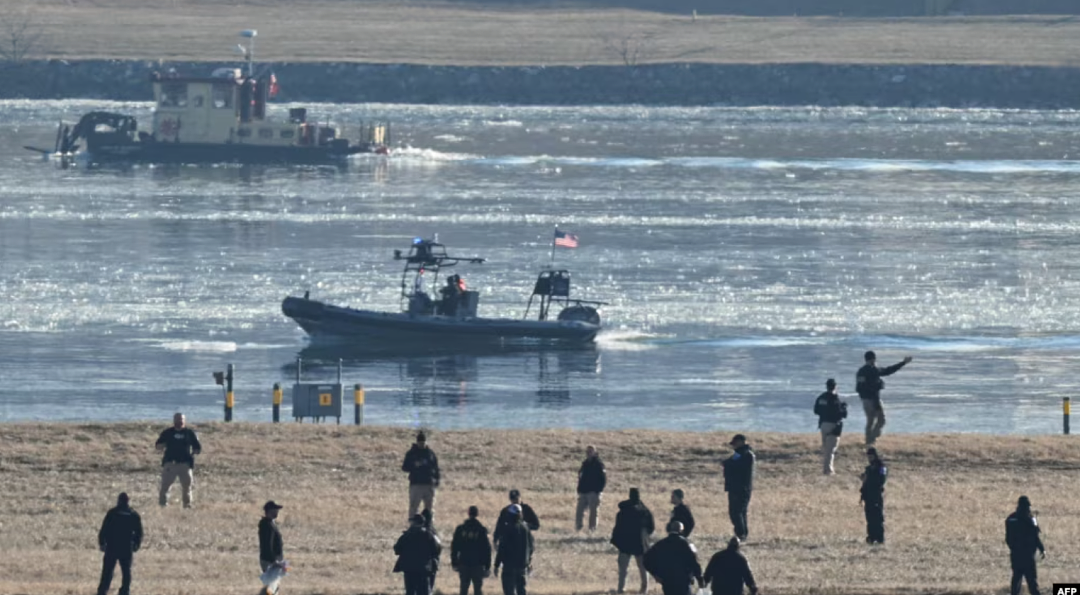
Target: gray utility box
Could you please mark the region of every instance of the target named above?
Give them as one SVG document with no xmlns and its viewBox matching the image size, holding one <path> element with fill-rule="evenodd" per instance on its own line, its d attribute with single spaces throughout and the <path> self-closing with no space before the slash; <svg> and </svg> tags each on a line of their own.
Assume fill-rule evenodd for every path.
<svg viewBox="0 0 1080 595">
<path fill-rule="evenodd" d="M 339 424 L 342 413 L 343 386 L 340 382 L 322 384 L 300 383 L 294 384 L 292 396 L 293 408 L 293 416 L 298 422 L 307 416 L 317 420 L 329 417 L 336 417 Z"/>
</svg>

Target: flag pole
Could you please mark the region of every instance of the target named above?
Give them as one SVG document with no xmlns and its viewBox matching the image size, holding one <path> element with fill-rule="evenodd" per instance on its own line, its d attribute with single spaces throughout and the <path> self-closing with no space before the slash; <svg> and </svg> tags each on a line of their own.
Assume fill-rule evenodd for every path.
<svg viewBox="0 0 1080 595">
<path fill-rule="evenodd" d="M 550 264 L 553 268 L 554 263 L 555 253 L 556 244 L 555 243 L 556 238 L 558 229 L 557 226 L 553 232 L 552 241 L 551 253 Z"/>
</svg>

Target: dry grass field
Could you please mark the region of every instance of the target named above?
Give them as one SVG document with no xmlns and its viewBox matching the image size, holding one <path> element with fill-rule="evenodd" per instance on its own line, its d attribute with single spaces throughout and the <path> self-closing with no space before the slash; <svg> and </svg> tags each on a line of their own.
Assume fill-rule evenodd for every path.
<svg viewBox="0 0 1080 595">
<path fill-rule="evenodd" d="M 257 28 L 257 57 L 262 60 L 299 62 L 338 61 L 448 65 L 549 65 L 622 64 L 630 53 L 636 62 L 774 63 L 807 62 L 842 63 L 919 63 L 1076 65 L 1078 56 L 1075 40 L 1080 36 L 1080 18 L 1055 16 L 906 18 L 889 19 L 701 16 L 680 15 L 570 4 L 525 7 L 514 4 L 392 0 L 47 0 L 5 0 L 0 3 L 0 17 L 26 13 L 43 34 L 34 57 L 222 61 L 236 59 L 233 48 L 239 29 Z"/>
<path fill-rule="evenodd" d="M 197 464 L 196 508 L 156 507 L 158 457 L 151 446 L 161 426 L 127 423 L 83 425 L 8 424 L 0 426 L 0 495 L 7 508 L 0 518 L 0 594 L 90 594 L 96 585 L 100 562 L 95 540 L 100 521 L 119 491 L 128 490 L 147 527 L 144 548 L 136 559 L 135 592 L 171 595 L 254 593 L 257 586 L 257 527 L 261 503 L 272 498 L 285 505 L 281 521 L 287 556 L 295 566 L 284 589 L 293 594 L 401 593 L 400 576 L 392 574 L 392 544 L 405 524 L 407 481 L 398 468 L 413 432 L 403 429 L 285 424 L 210 424 L 199 427 L 205 452 Z M 1009 578 L 1002 523 L 1022 492 L 1030 496 L 1039 514 L 1049 555 L 1039 572 L 1043 583 L 1080 580 L 1080 500 L 1080 450 L 1075 437 L 885 436 L 880 445 L 892 468 L 887 497 L 887 546 L 866 547 L 856 479 L 864 460 L 853 431 L 839 452 L 837 477 L 820 476 L 813 435 L 751 435 L 761 463 L 751 509 L 751 537 L 746 549 L 765 594 L 1002 593 Z M 660 520 L 667 519 L 669 489 L 683 487 L 699 523 L 693 539 L 705 557 L 721 545 L 730 533 L 718 462 L 726 453 L 727 434 L 655 432 L 481 431 L 429 433 L 429 442 L 439 455 L 445 480 L 436 503 L 436 525 L 447 539 L 469 504 L 477 504 L 489 528 L 510 487 L 520 488 L 541 518 L 531 591 L 540 594 L 605 593 L 616 586 L 616 556 L 607 542 L 618 500 L 634 485 Z M 596 537 L 573 532 L 575 474 L 586 444 L 597 444 L 611 476 Z M 457 584 L 445 561 L 436 586 L 444 593 L 455 592 Z"/>
</svg>

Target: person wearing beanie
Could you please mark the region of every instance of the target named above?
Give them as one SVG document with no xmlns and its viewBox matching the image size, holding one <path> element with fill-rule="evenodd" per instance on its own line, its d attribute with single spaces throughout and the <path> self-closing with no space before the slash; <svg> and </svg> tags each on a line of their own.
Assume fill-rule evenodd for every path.
<svg viewBox="0 0 1080 595">
<path fill-rule="evenodd" d="M 728 495 L 729 517 L 733 525 L 735 535 L 741 540 L 745 540 L 748 535 L 748 508 L 752 494 L 756 457 L 745 436 L 741 434 L 736 434 L 729 444 L 734 450 L 733 455 L 722 462 L 723 468 L 724 488 Z"/>
<path fill-rule="evenodd" d="M 860 396 L 866 416 L 866 427 L 865 432 L 866 446 L 872 446 L 880 436 L 886 421 L 880 394 L 885 385 L 882 377 L 891 375 L 912 361 L 912 356 L 906 356 L 901 362 L 885 368 L 878 368 L 876 364 L 876 353 L 868 350 L 864 355 L 864 364 L 856 373 L 856 391 Z"/>
<path fill-rule="evenodd" d="M 693 545 L 681 534 L 684 529 L 679 521 L 673 520 L 666 525 L 667 536 L 648 549 L 644 557 L 644 567 L 661 583 L 664 595 L 687 595 L 695 581 L 700 588 L 704 585 L 701 568 Z"/>
<path fill-rule="evenodd" d="M 847 404 L 841 400 L 838 394 L 836 381 L 830 377 L 826 382 L 826 391 L 820 394 L 815 401 L 814 412 L 819 418 L 819 428 L 822 440 L 821 462 L 824 475 L 834 475 L 834 459 L 843 427 L 843 420 L 848 416 Z"/>
<path fill-rule="evenodd" d="M 467 595 L 471 583 L 474 595 L 482 595 L 483 582 L 490 572 L 492 557 L 492 546 L 488 537 L 488 530 L 478 519 L 479 511 L 477 506 L 470 506 L 468 510 L 468 519 L 455 529 L 451 546 L 451 568 L 459 574 L 460 582 L 460 595 Z"/>
<path fill-rule="evenodd" d="M 606 484 L 606 472 L 604 464 L 600 458 L 597 449 L 591 445 L 586 447 L 586 456 L 579 470 L 577 488 L 578 500 L 575 515 L 575 529 L 580 532 L 584 526 L 584 514 L 587 508 L 589 512 L 589 519 L 588 530 L 591 532 L 596 530 L 598 521 L 598 510 Z"/>
<path fill-rule="evenodd" d="M 1045 559 L 1045 549 L 1040 537 L 1040 529 L 1036 518 L 1031 509 L 1031 503 L 1027 496 L 1020 496 L 1016 510 L 1006 518 L 1006 542 L 1009 548 L 1012 573 L 1010 588 L 1011 595 L 1019 595 L 1022 583 L 1026 580 L 1030 595 L 1039 595 L 1035 551 L 1040 552 L 1041 558 Z"/>
<path fill-rule="evenodd" d="M 703 580 L 704 584 L 711 586 L 711 594 L 716 595 L 743 595 L 744 587 L 748 587 L 752 595 L 757 594 L 757 587 L 754 577 L 747 560 L 740 550 L 740 542 L 737 537 L 732 537 L 729 541 L 726 549 L 719 551 L 711 558 L 704 571 Z"/>
<path fill-rule="evenodd" d="M 618 549 L 618 593 L 624 592 L 631 557 L 635 560 L 640 576 L 640 593 L 645 594 L 648 589 L 648 575 L 644 563 L 644 556 L 649 547 L 650 536 L 656 531 L 653 515 L 640 499 L 639 489 L 630 487 L 628 499 L 619 503 L 615 523 L 609 542 Z"/>
<path fill-rule="evenodd" d="M 409 481 L 409 502 L 408 515 L 410 519 L 418 513 L 422 501 L 424 508 L 434 513 L 433 509 L 436 493 L 440 480 L 440 473 L 436 454 L 427 446 L 425 433 L 422 431 L 417 434 L 415 442 L 405 456 L 402 466 L 402 471 L 408 473 Z"/>
<path fill-rule="evenodd" d="M 505 507 L 500 513 L 495 526 L 493 537 L 493 542 L 496 547 L 502 536 L 503 532 L 510 528 L 517 520 L 511 515 L 510 510 L 511 506 L 518 505 L 521 510 L 521 519 L 531 531 L 538 531 L 540 524 L 538 517 L 532 507 L 522 501 L 520 491 L 516 489 L 511 489 L 509 493 L 510 504 Z"/>
<path fill-rule="evenodd" d="M 871 544 L 884 544 L 885 539 L 884 514 L 884 490 L 887 477 L 887 468 L 875 448 L 868 448 L 867 455 L 869 464 L 861 475 L 862 484 L 860 489 L 861 501 L 864 505 L 864 510 L 867 527 L 866 543 Z"/>
<path fill-rule="evenodd" d="M 494 564 L 494 572 L 497 577 L 501 567 L 503 571 L 501 579 L 504 595 L 526 595 L 527 579 L 531 566 L 531 562 L 534 551 L 534 539 L 528 527 L 524 522 L 520 505 L 512 504 L 508 509 L 514 520 L 512 526 L 504 532 L 497 548 L 497 552 Z"/>
<path fill-rule="evenodd" d="M 116 506 L 107 512 L 98 535 L 99 548 L 103 553 L 103 565 L 97 595 L 106 595 L 110 588 L 116 564 L 121 565 L 122 583 L 119 591 L 119 595 L 129 595 L 132 578 L 131 570 L 133 561 L 133 554 L 140 549 L 143 536 L 143 530 L 140 516 L 130 505 L 128 493 L 119 493 Z"/>
<path fill-rule="evenodd" d="M 672 491 L 671 502 L 674 506 L 671 515 L 671 520 L 679 521 L 682 525 L 682 536 L 688 538 L 694 529 L 695 523 L 694 518 L 689 507 L 685 503 L 685 492 L 681 489 L 676 489 Z"/>
<path fill-rule="evenodd" d="M 392 572 L 403 572 L 405 595 L 430 595 L 432 591 L 430 577 L 436 566 L 442 547 L 437 536 L 425 527 L 425 519 L 423 515 L 417 514 L 410 518 L 410 526 L 399 538 L 392 549 L 398 557 Z"/>
</svg>

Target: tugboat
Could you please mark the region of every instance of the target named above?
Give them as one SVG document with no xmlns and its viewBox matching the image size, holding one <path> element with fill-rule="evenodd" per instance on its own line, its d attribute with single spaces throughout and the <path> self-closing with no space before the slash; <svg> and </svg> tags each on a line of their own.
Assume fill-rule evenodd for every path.
<svg viewBox="0 0 1080 595">
<path fill-rule="evenodd" d="M 277 94 L 278 84 L 274 73 L 255 74 L 253 70 L 253 44 L 256 31 L 248 30 L 240 34 L 250 40 L 248 47 L 238 46 L 244 53 L 247 63 L 246 75 L 238 68 L 218 68 L 208 76 L 180 76 L 174 71 L 151 74 L 155 106 L 151 131 L 139 131 L 135 118 L 129 115 L 98 111 L 86 113 L 73 127 L 60 122 L 53 151 L 28 146 L 24 148 L 45 154 L 57 154 L 66 159 L 76 154 L 84 141 L 89 163 L 126 162 L 174 163 L 321 164 L 340 162 L 350 155 L 361 153 L 387 154 L 390 137 L 387 123 L 375 123 L 360 127 L 361 137 L 356 143 L 341 137 L 337 127 L 308 122 L 306 108 L 290 108 L 288 121 L 276 122 L 267 118 L 267 101 Z"/>
<path fill-rule="evenodd" d="M 405 262 L 401 285 L 402 312 L 383 312 L 336 306 L 311 299 L 307 291 L 303 297 L 286 297 L 282 304 L 282 312 L 302 327 L 312 338 L 329 337 L 363 342 L 354 346 L 381 349 L 391 345 L 416 345 L 428 348 L 434 345 L 455 346 L 497 345 L 509 347 L 527 345 L 570 345 L 591 343 L 602 327 L 597 307 L 605 303 L 571 297 L 571 276 L 567 269 L 544 269 L 537 278 L 522 319 L 477 317 L 478 292 L 467 290 L 459 274 L 449 275 L 444 286 L 439 285 L 440 272 L 463 262 L 478 264 L 485 262 L 484 258 L 451 256 L 437 240 L 415 238 L 407 254 L 395 249 L 393 259 Z M 535 299 L 537 306 L 535 319 L 527 319 Z M 555 307 L 561 308 L 553 320 L 550 315 Z M 424 291 L 425 283 L 430 280 L 431 293 Z"/>
</svg>

